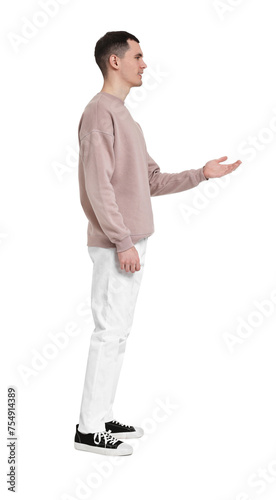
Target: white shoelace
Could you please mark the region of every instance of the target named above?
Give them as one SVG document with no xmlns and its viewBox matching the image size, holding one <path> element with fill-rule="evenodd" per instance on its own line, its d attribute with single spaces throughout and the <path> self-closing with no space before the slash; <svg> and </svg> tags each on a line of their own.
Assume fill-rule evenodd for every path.
<svg viewBox="0 0 276 500">
<path fill-rule="evenodd" d="M 121 426 L 126 427 L 131 427 L 129 425 L 123 424 L 115 420 L 112 421 L 112 422 Z"/>
<path fill-rule="evenodd" d="M 113 444 L 117 444 L 115 443 L 119 440 L 115 437 L 111 435 L 111 431 L 110 430 L 108 431 L 102 431 L 94 433 L 94 441 L 96 444 L 100 444 L 101 440 L 101 437 L 103 437 L 105 442 L 105 446 L 108 443 Z M 100 440 L 96 441 L 97 437 Z"/>
</svg>

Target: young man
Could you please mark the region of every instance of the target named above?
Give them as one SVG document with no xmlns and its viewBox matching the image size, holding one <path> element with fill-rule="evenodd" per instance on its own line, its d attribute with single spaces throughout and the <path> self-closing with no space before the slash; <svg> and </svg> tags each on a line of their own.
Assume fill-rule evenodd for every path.
<svg viewBox="0 0 276 500">
<path fill-rule="evenodd" d="M 124 101 L 131 88 L 141 86 L 143 72 L 147 68 L 138 39 L 127 31 L 107 32 L 95 45 L 95 58 L 104 78 L 102 90 L 96 94 L 86 106 L 80 120 L 78 132 L 80 152 L 79 161 L 79 183 L 81 204 L 88 220 L 87 240 L 88 250 L 93 266 L 91 305 L 95 328 L 92 332 L 82 398 L 79 422 L 76 426 L 75 445 L 76 449 L 111 455 L 128 455 L 132 453 L 132 447 L 120 440 L 127 438 L 141 437 L 144 433 L 141 428 L 126 425 L 114 420 L 112 409 L 128 336 L 132 325 L 135 307 L 143 272 L 147 242 L 154 229 L 153 217 L 150 197 L 180 192 L 194 187 L 203 181 L 228 174 L 237 168 L 241 162 L 227 165 L 220 163 L 226 160 L 227 156 L 207 162 L 202 168 L 173 173 L 161 173 L 159 167 L 148 153 L 142 129 L 125 106 Z"/>
</svg>

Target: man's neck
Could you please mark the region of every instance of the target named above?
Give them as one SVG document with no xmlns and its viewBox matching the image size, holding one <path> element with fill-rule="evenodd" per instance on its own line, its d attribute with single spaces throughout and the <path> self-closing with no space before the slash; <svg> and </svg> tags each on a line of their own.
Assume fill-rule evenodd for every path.
<svg viewBox="0 0 276 500">
<path fill-rule="evenodd" d="M 108 83 L 104 83 L 103 88 L 102 86 L 101 92 L 106 92 L 119 98 L 124 102 L 125 99 L 128 94 L 130 89 L 128 88 L 123 88 L 122 86 L 118 87 L 112 86 L 112 85 Z"/>
</svg>

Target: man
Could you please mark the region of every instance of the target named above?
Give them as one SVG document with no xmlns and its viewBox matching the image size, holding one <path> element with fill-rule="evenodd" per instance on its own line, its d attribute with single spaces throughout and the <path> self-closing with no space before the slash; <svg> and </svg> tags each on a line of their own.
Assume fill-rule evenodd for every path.
<svg viewBox="0 0 276 500">
<path fill-rule="evenodd" d="M 91 337 L 79 419 L 76 429 L 74 445 L 76 449 L 111 455 L 128 455 L 132 453 L 132 447 L 121 439 L 140 437 L 144 434 L 141 428 L 123 424 L 113 419 L 113 404 L 127 340 L 132 325 L 135 307 L 143 272 L 147 242 L 154 229 L 153 217 L 150 197 L 180 192 L 194 187 L 203 181 L 228 174 L 237 168 L 241 162 L 227 165 L 220 163 L 226 160 L 227 156 L 207 162 L 202 168 L 173 173 L 161 173 L 159 167 L 148 154 L 142 129 L 125 106 L 124 101 L 131 88 L 142 86 L 142 74 L 147 67 L 143 59 L 143 54 L 137 38 L 126 31 L 107 32 L 95 45 L 95 58 L 104 78 L 102 90 L 96 94 L 86 106 L 80 120 L 78 132 L 80 150 L 79 163 L 79 183 L 81 204 L 88 220 L 87 241 L 88 251 L 93 263 L 91 305 L 95 328 Z"/>
</svg>

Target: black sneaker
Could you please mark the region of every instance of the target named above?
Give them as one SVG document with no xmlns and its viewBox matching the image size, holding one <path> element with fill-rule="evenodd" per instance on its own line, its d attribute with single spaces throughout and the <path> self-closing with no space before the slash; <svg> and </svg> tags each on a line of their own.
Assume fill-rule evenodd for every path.
<svg viewBox="0 0 276 500">
<path fill-rule="evenodd" d="M 111 431 L 111 434 L 115 436 L 117 439 L 136 438 L 142 437 L 144 433 L 143 429 L 139 427 L 134 428 L 136 427 L 126 425 L 114 420 L 105 423 L 106 431 Z"/>
<path fill-rule="evenodd" d="M 78 429 L 78 425 L 77 423 L 74 444 L 74 448 L 78 450 L 87 451 L 100 454 L 109 455 L 129 455 L 133 453 L 133 448 L 129 445 L 122 442 L 112 435 L 110 431 L 102 431 L 94 433 L 85 434 L 81 433 Z"/>
</svg>

